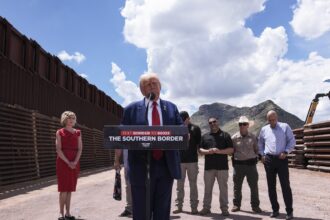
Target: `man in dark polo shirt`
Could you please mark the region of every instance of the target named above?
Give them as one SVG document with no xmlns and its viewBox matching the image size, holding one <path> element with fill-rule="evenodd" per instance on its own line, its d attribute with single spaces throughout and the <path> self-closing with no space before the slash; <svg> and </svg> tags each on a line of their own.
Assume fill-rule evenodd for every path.
<svg viewBox="0 0 330 220">
<path fill-rule="evenodd" d="M 180 114 L 181 118 L 184 123 L 188 128 L 190 136 L 189 141 L 189 149 L 180 151 L 181 161 L 181 168 L 182 178 L 177 181 L 177 197 L 176 202 L 177 210 L 172 211 L 175 214 L 182 212 L 183 203 L 184 197 L 184 186 L 186 174 L 187 174 L 189 182 L 190 190 L 190 198 L 191 214 L 198 214 L 197 205 L 198 207 L 198 190 L 197 186 L 198 164 L 198 147 L 200 143 L 201 139 L 201 131 L 198 126 L 191 123 L 189 115 L 186 111 L 181 111 Z"/>
<path fill-rule="evenodd" d="M 216 178 L 218 183 L 220 191 L 220 195 L 219 199 L 220 203 L 220 207 L 223 216 L 229 216 L 228 207 L 228 155 L 234 153 L 233 147 L 233 143 L 229 134 L 225 132 L 220 129 L 218 119 L 214 117 L 210 117 L 208 121 L 210 128 L 210 132 L 203 135 L 200 146 L 199 152 L 205 156 L 205 165 L 204 178 L 205 188 L 204 193 L 203 208 L 200 212 L 200 215 L 206 215 L 211 213 L 211 206 L 213 186 Z"/>
</svg>

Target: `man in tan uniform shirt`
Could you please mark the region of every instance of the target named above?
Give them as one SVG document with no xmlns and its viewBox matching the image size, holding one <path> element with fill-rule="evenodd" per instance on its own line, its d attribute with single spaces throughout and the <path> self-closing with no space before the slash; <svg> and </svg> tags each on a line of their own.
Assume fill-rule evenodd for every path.
<svg viewBox="0 0 330 220">
<path fill-rule="evenodd" d="M 259 206 L 260 202 L 258 192 L 258 174 L 256 166 L 258 159 L 258 148 L 256 136 L 248 131 L 249 125 L 249 119 L 245 116 L 241 116 L 239 119 L 239 132 L 233 135 L 232 138 L 234 148 L 233 161 L 233 172 L 234 192 L 233 207 L 231 211 L 234 212 L 239 211 L 240 209 L 242 197 L 242 183 L 246 175 L 251 192 L 251 206 L 253 211 L 257 213 L 263 212 L 262 211 Z"/>
</svg>

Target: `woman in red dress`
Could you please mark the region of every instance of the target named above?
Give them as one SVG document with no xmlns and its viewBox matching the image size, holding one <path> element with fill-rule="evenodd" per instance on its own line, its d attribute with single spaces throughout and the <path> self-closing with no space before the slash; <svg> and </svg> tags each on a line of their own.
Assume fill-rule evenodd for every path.
<svg viewBox="0 0 330 220">
<path fill-rule="evenodd" d="M 76 191 L 76 187 L 80 169 L 79 160 L 81 156 L 82 150 L 82 139 L 80 130 L 75 129 L 73 128 L 76 122 L 76 117 L 75 113 L 68 111 L 64 111 L 61 116 L 61 123 L 64 127 L 56 131 L 56 149 L 57 153 L 56 170 L 57 177 L 58 183 L 59 199 L 60 211 L 60 216 L 57 220 L 75 220 L 75 217 L 71 215 L 70 210 L 71 196 L 71 192 Z M 64 206 L 66 211 L 64 216 Z"/>
</svg>

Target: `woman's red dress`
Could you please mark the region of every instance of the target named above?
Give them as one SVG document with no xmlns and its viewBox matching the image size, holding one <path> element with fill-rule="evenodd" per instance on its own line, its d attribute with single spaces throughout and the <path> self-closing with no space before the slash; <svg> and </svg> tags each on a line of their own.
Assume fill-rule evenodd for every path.
<svg viewBox="0 0 330 220">
<path fill-rule="evenodd" d="M 58 191 L 61 192 L 71 192 L 76 191 L 77 180 L 79 175 L 80 167 L 79 161 L 77 164 L 75 169 L 71 169 L 58 155 L 57 157 L 56 166 L 56 170 L 58 185 Z M 68 160 L 72 162 L 75 160 L 78 150 L 78 139 L 80 135 L 80 130 L 75 130 L 74 133 L 73 133 L 63 128 L 59 130 L 59 134 L 61 138 L 61 145 L 63 154 L 65 155 Z"/>
</svg>

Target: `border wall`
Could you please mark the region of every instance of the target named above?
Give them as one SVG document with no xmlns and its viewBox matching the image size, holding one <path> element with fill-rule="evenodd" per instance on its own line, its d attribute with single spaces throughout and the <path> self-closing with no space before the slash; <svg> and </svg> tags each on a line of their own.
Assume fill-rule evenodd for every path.
<svg viewBox="0 0 330 220">
<path fill-rule="evenodd" d="M 61 127 L 59 118 L 51 117 L 18 106 L 14 106 L 0 103 L 0 190 L 2 186 L 43 178 L 56 175 L 56 157 L 57 157 L 55 144 L 56 132 Z M 76 127 L 82 131 L 83 152 L 80 160 L 81 170 L 86 170 L 104 167 L 109 167 L 113 165 L 114 157 L 114 152 L 107 149 L 103 148 L 103 132 L 99 130 L 89 128 L 78 123 Z"/>
<path fill-rule="evenodd" d="M 0 16 L 0 191 L 3 186 L 7 187 L 13 184 L 54 176 L 56 172 L 56 160 L 55 133 L 57 129 L 61 127 L 59 120 L 60 115 L 63 111 L 68 110 L 76 112 L 78 121 L 77 128 L 82 129 L 83 145 L 83 151 L 81 159 L 81 170 L 85 170 L 113 166 L 114 152 L 103 148 L 103 126 L 119 124 L 124 109 L 107 95 L 60 61 L 59 58 L 45 51 L 36 41 L 29 39 L 18 31 L 5 19 Z"/>
<path fill-rule="evenodd" d="M 21 106 L 28 109 L 36 110 L 40 113 L 49 116 L 59 117 L 64 110 L 70 110 L 75 112 L 78 117 L 79 123 L 88 127 L 102 130 L 104 124 L 117 124 L 122 116 L 123 108 L 112 99 L 94 85 L 88 83 L 88 81 L 79 75 L 72 69 L 61 62 L 57 57 L 52 55 L 47 52 L 36 42 L 28 38 L 20 33 L 8 22 L 4 18 L 0 17 L 0 102 Z"/>
</svg>

